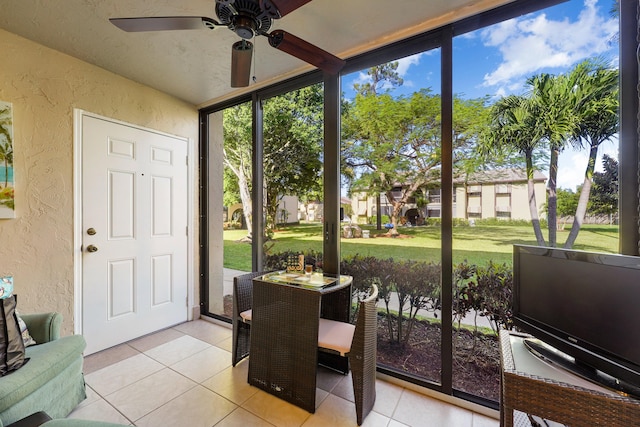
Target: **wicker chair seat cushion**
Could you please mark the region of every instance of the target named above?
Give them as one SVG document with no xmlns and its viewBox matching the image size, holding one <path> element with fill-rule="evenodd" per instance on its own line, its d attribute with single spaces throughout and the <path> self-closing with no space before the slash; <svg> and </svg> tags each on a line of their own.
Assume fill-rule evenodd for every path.
<svg viewBox="0 0 640 427">
<path fill-rule="evenodd" d="M 350 351 L 355 329 L 355 325 L 348 323 L 321 318 L 319 319 L 318 346 L 321 348 L 333 350 L 343 356 Z"/>
<path fill-rule="evenodd" d="M 252 318 L 252 310 L 250 309 L 248 310 L 246 310 L 240 313 L 240 316 L 244 322 L 251 322 Z"/>
</svg>

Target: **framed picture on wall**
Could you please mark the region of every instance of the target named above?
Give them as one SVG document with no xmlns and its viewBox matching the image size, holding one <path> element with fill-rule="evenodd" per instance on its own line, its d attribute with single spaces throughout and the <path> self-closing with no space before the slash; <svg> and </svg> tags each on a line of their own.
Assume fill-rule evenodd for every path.
<svg viewBox="0 0 640 427">
<path fill-rule="evenodd" d="M 8 102 L 0 101 L 0 219 L 7 218 L 15 218 L 14 172 L 13 165 L 13 129 L 12 104 Z"/>
</svg>

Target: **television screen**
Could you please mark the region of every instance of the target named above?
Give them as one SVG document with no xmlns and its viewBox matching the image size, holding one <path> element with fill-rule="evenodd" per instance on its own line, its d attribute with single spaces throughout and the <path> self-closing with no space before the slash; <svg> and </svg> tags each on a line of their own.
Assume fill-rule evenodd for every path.
<svg viewBox="0 0 640 427">
<path fill-rule="evenodd" d="M 514 245 L 514 324 L 555 348 L 573 357 L 580 364 L 584 364 L 621 380 L 640 386 L 640 257 L 531 246 Z"/>
</svg>

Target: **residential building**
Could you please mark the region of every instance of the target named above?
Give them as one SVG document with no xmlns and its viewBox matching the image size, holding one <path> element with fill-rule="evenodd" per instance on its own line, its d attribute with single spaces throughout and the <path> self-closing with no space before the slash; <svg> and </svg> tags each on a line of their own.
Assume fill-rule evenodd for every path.
<svg viewBox="0 0 640 427">
<path fill-rule="evenodd" d="M 477 219 L 493 218 L 531 221 L 531 215 L 528 201 L 529 197 L 526 171 L 514 169 L 493 170 L 474 173 L 465 180 L 454 180 L 454 218 Z M 539 218 L 546 218 L 544 207 L 546 203 L 546 177 L 540 171 L 535 171 L 533 179 L 537 214 Z"/>
<path fill-rule="evenodd" d="M 322 221 L 323 215 L 324 203 L 317 201 L 314 201 L 306 203 L 299 202 L 299 216 L 300 220 L 304 220 L 310 222 L 315 222 Z M 341 197 L 340 202 L 341 208 L 341 220 L 349 220 L 345 212 L 351 204 L 351 200 L 345 197 Z"/>
<path fill-rule="evenodd" d="M 459 179 L 454 180 L 453 203 L 453 217 L 463 219 L 480 219 L 493 218 L 523 220 L 531 220 L 528 199 L 528 186 L 525 171 L 516 169 L 506 169 L 480 172 L 472 174 L 466 181 Z M 416 197 L 410 198 L 409 202 L 403 207 L 402 214 L 403 220 L 413 225 L 419 225 L 423 223 L 425 218 L 441 218 L 441 206 L 440 189 L 427 190 L 421 207 L 416 202 Z M 368 196 L 364 193 L 355 193 L 352 204 L 354 214 L 353 221 L 361 224 L 369 222 L 376 216 L 377 202 L 375 196 Z M 540 219 L 545 217 L 544 206 L 546 202 L 546 177 L 541 172 L 536 171 L 533 178 L 537 210 Z M 393 208 L 385 193 L 380 193 L 380 211 L 382 215 L 390 216 Z M 399 185 L 393 190 L 394 197 L 399 197 L 402 189 Z"/>
<path fill-rule="evenodd" d="M 278 204 L 278 213 L 277 222 L 280 224 L 294 224 L 299 221 L 297 208 L 298 204 L 298 197 L 288 195 L 281 198 Z M 241 203 L 237 203 L 225 208 L 223 221 L 228 222 L 233 222 L 239 224 L 240 228 L 246 228 L 245 220 L 243 211 L 243 207 Z"/>
</svg>

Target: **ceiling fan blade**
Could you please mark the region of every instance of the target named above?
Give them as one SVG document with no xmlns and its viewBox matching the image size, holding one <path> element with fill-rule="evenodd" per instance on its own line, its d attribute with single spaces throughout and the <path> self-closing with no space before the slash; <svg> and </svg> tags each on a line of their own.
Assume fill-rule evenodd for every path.
<svg viewBox="0 0 640 427">
<path fill-rule="evenodd" d="M 278 18 L 282 17 L 299 8 L 312 0 L 260 0 L 260 5 L 262 10 L 264 10 L 274 18 Z M 272 11 L 275 6 L 276 11 Z"/>
<path fill-rule="evenodd" d="M 345 66 L 345 61 L 322 49 L 283 30 L 275 30 L 268 34 L 269 42 L 271 46 L 287 53 L 315 66 L 320 69 L 331 74 L 336 74 Z"/>
<path fill-rule="evenodd" d="M 231 87 L 247 87 L 249 84 L 251 71 L 251 67 L 253 48 L 253 44 L 245 39 L 232 44 L 231 78 Z"/>
<path fill-rule="evenodd" d="M 212 29 L 219 24 L 214 20 L 207 17 L 185 16 L 175 16 L 173 17 L 148 17 L 126 18 L 109 18 L 110 22 L 122 30 L 129 32 L 159 31 L 172 30 L 184 30 L 201 29 L 205 28 Z"/>
</svg>

